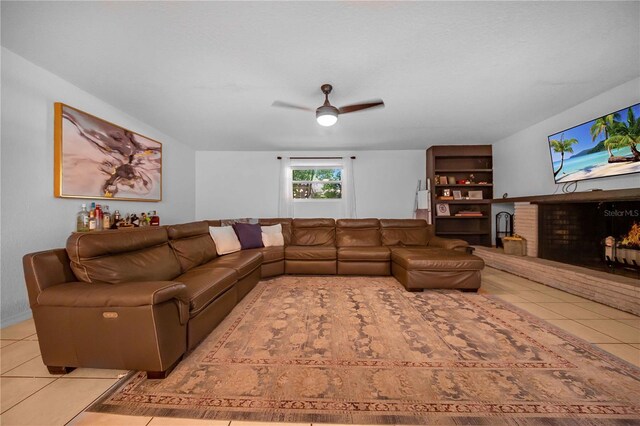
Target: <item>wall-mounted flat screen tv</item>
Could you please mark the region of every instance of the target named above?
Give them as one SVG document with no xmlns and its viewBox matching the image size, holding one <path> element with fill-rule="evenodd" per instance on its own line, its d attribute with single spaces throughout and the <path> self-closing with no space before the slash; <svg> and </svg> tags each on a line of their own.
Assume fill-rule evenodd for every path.
<svg viewBox="0 0 640 426">
<path fill-rule="evenodd" d="M 640 173 L 640 103 L 639 103 L 554 134 L 548 137 L 555 182 L 562 183 L 634 173 Z"/>
</svg>

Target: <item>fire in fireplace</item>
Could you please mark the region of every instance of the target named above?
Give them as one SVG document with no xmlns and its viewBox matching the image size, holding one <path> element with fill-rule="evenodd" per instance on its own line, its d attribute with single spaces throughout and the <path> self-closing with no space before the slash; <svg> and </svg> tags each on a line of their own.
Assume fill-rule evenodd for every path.
<svg viewBox="0 0 640 426">
<path fill-rule="evenodd" d="M 617 241 L 612 235 L 605 239 L 605 256 L 608 263 L 616 262 L 617 263 L 632 266 L 635 268 L 640 268 L 640 224 L 634 222 L 631 227 L 628 233 L 624 235 Z"/>
</svg>

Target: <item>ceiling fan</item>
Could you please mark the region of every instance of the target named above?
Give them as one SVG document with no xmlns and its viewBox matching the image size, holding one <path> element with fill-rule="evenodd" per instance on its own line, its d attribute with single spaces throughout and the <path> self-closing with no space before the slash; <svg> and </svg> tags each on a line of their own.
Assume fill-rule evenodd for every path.
<svg viewBox="0 0 640 426">
<path fill-rule="evenodd" d="M 334 125 L 337 121 L 339 115 L 376 107 L 384 107 L 384 102 L 380 99 L 376 99 L 357 104 L 354 104 L 341 107 L 336 107 L 330 104 L 328 97 L 332 90 L 332 85 L 328 84 L 324 84 L 320 87 L 325 96 L 325 100 L 323 105 L 315 109 L 317 122 L 322 126 L 328 127 Z M 313 111 L 312 108 L 297 105 L 281 101 L 275 101 L 271 106 L 298 109 L 309 111 Z"/>
</svg>

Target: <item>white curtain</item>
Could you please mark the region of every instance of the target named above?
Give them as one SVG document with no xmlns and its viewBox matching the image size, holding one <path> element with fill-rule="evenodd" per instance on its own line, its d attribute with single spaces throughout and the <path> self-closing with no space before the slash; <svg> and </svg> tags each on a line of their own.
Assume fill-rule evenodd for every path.
<svg viewBox="0 0 640 426">
<path fill-rule="evenodd" d="M 346 157 L 343 160 L 342 183 L 342 209 L 341 214 L 343 218 L 357 218 L 355 183 L 353 168 L 353 159 Z"/>
<path fill-rule="evenodd" d="M 279 204 L 278 217 L 285 218 L 290 218 L 294 216 L 294 208 L 292 188 L 292 174 L 291 159 L 287 157 L 283 157 L 281 160 L 280 180 L 279 187 Z"/>
</svg>

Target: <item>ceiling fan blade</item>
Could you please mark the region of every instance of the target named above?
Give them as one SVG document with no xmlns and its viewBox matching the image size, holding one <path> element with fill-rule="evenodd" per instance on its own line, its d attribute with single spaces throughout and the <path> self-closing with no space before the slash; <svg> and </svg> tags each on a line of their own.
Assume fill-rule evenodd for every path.
<svg viewBox="0 0 640 426">
<path fill-rule="evenodd" d="M 380 99 L 377 99 L 368 101 L 358 104 L 354 104 L 345 106 L 338 108 L 339 113 L 342 114 L 354 112 L 370 108 L 379 107 L 384 107 L 384 102 Z"/>
<path fill-rule="evenodd" d="M 287 108 L 298 109 L 308 111 L 314 111 L 314 109 L 285 102 L 281 101 L 274 101 L 271 106 L 278 107 L 282 107 Z"/>
</svg>

